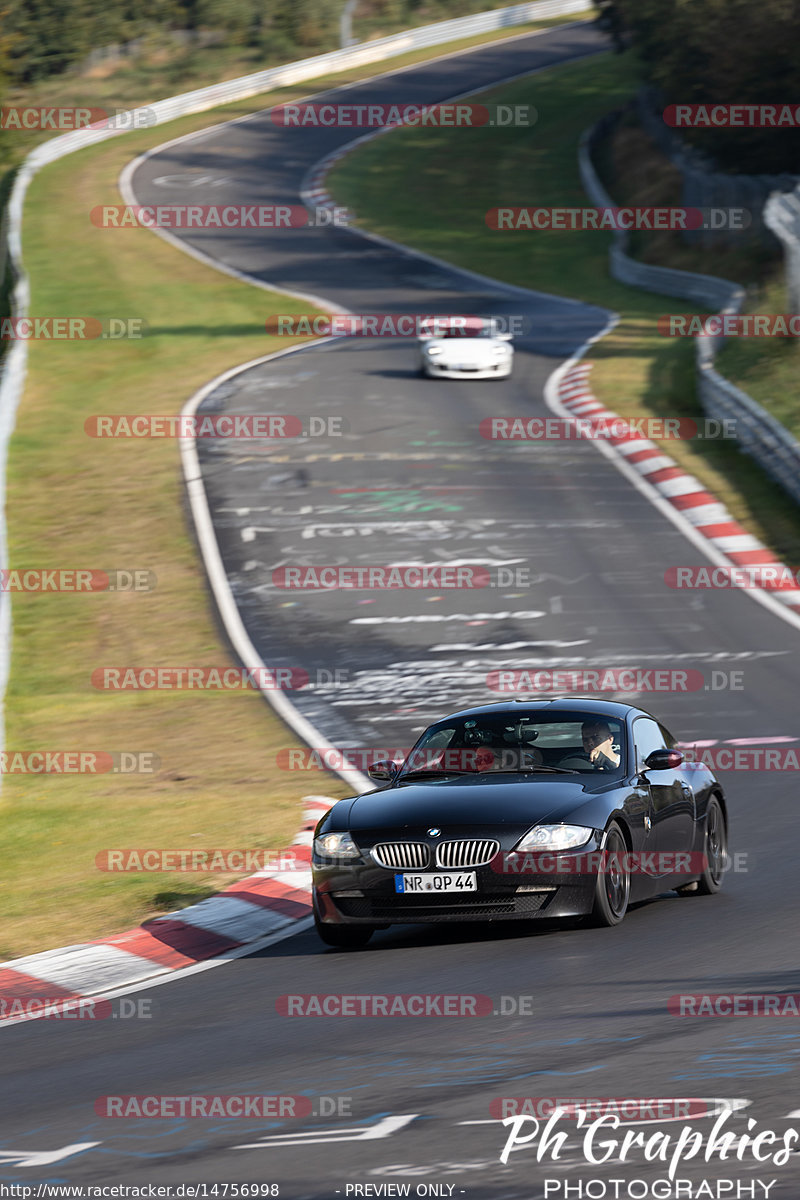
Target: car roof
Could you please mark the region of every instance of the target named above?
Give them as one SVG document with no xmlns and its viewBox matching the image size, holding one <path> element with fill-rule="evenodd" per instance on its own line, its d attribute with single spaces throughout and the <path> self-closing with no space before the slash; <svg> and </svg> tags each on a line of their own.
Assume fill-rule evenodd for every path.
<svg viewBox="0 0 800 1200">
<path fill-rule="evenodd" d="M 623 720 L 630 714 L 647 716 L 652 718 L 652 714 L 634 705 L 579 695 L 561 695 L 547 698 L 520 698 L 459 710 L 440 719 L 436 724 L 451 718 L 470 716 L 489 716 L 507 712 L 516 719 L 522 714 L 536 715 L 546 712 L 574 712 L 578 709 L 591 715 L 611 717 Z"/>
</svg>

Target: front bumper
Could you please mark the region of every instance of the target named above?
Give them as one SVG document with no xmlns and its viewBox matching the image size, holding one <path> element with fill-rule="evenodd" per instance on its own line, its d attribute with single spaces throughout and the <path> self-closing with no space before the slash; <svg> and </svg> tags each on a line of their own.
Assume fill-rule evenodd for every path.
<svg viewBox="0 0 800 1200">
<path fill-rule="evenodd" d="M 501 361 L 488 367 L 478 368 L 457 368 L 438 363 L 434 360 L 425 358 L 423 362 L 423 369 L 430 378 L 469 379 L 476 380 L 505 378 L 510 376 L 512 372 L 512 361 Z"/>
<path fill-rule="evenodd" d="M 473 892 L 416 894 L 396 893 L 394 883 L 394 871 L 367 865 L 348 869 L 314 866 L 315 903 L 319 921 L 329 924 L 373 925 L 550 919 L 582 916 L 590 913 L 594 904 L 596 877 L 592 875 L 501 875 L 487 866 L 476 870 L 477 890 Z"/>
</svg>

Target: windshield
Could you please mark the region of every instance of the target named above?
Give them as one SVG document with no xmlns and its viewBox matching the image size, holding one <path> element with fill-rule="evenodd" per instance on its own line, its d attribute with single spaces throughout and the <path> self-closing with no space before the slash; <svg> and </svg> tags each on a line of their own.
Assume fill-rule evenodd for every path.
<svg viewBox="0 0 800 1200">
<path fill-rule="evenodd" d="M 428 728 L 405 759 L 399 779 L 418 773 L 439 774 L 534 772 L 539 768 L 617 777 L 623 773 L 625 728 L 622 720 L 585 712 L 520 713 L 505 711 L 444 721 Z"/>
<path fill-rule="evenodd" d="M 497 336 L 496 332 L 490 324 L 489 326 L 476 327 L 456 328 L 447 329 L 436 336 L 441 339 L 488 338 L 492 338 Z"/>
</svg>

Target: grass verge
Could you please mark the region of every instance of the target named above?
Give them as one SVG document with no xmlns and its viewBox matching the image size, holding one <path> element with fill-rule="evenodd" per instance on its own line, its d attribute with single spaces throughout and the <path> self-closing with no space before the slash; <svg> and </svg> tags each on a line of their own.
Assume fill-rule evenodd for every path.
<svg viewBox="0 0 800 1200">
<path fill-rule="evenodd" d="M 102 692 L 91 686 L 95 667 L 122 665 L 217 665 L 231 662 L 213 618 L 203 571 L 185 512 L 177 441 L 99 441 L 84 434 L 84 419 L 95 412 L 174 413 L 194 390 L 222 370 L 278 347 L 262 333 L 265 315 L 285 307 L 278 295 L 250 288 L 203 267 L 140 228 L 117 234 L 95 229 L 86 218 L 93 204 L 117 202 L 115 178 L 130 156 L 153 142 L 135 134 L 54 164 L 33 180 L 26 208 L 25 256 L 32 287 L 31 312 L 56 316 L 84 313 L 146 318 L 151 331 L 143 341 L 31 342 L 29 376 L 10 453 L 8 495 L 11 566 L 148 568 L 158 582 L 152 593 L 20 594 L 13 597 L 13 657 L 8 696 L 7 749 L 127 750 L 153 752 L 162 762 L 154 774 L 5 776 L 0 852 L 4 867 L 4 917 L 0 956 L 9 957 L 69 941 L 95 938 L 202 898 L 234 877 L 199 875 L 104 875 L 94 867 L 97 852 L 114 847 L 282 847 L 299 824 L 298 797 L 309 790 L 344 796 L 346 786 L 333 776 L 287 774 L 275 766 L 275 751 L 296 741 L 256 692 Z"/>
<path fill-rule="evenodd" d="M 800 340 L 788 338 L 730 338 L 718 357 L 717 364 L 722 373 L 764 407 L 800 441 Z M 745 311 L 763 313 L 786 313 L 790 311 L 784 272 L 782 265 L 780 270 L 749 298 Z"/>
<path fill-rule="evenodd" d="M 587 202 L 577 168 L 577 144 L 583 131 L 605 113 L 626 104 L 638 84 L 631 56 L 608 55 L 561 67 L 484 93 L 499 103 L 535 105 L 539 115 L 535 129 L 402 129 L 372 140 L 338 163 L 329 177 L 329 189 L 338 201 L 354 209 L 362 226 L 472 270 L 510 282 L 612 308 L 621 314 L 619 325 L 593 349 L 593 387 L 600 400 L 629 420 L 656 416 L 703 417 L 694 387 L 694 347 L 686 341 L 664 339 L 657 334 L 657 317 L 673 311 L 699 311 L 687 303 L 634 290 L 611 280 L 608 269 L 609 234 L 598 232 L 491 231 L 484 214 L 497 205 L 583 207 Z M 664 448 L 683 468 L 695 475 L 728 506 L 733 516 L 789 563 L 800 561 L 800 512 L 755 463 L 726 441 L 667 441 Z M 681 266 L 702 271 L 685 255 Z"/>
</svg>

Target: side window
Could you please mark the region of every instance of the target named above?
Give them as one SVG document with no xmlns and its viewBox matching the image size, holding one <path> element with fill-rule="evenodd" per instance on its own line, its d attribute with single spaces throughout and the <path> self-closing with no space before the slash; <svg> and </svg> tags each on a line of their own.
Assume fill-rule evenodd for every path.
<svg viewBox="0 0 800 1200">
<path fill-rule="evenodd" d="M 667 748 L 672 749 L 677 745 L 676 740 L 662 724 L 658 723 Z"/>
<path fill-rule="evenodd" d="M 633 733 L 636 752 L 636 766 L 639 770 L 646 759 L 653 750 L 665 748 L 665 739 L 657 722 L 649 718 L 636 718 L 633 727 Z"/>
</svg>

